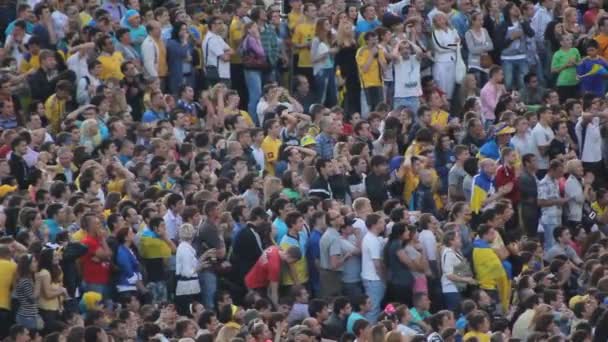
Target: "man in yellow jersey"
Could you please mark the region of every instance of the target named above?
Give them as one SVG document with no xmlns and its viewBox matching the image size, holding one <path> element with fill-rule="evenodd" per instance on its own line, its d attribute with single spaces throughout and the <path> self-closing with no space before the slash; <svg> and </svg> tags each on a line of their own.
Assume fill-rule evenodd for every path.
<svg viewBox="0 0 608 342">
<path fill-rule="evenodd" d="M 261 147 L 264 153 L 265 166 L 264 170 L 270 175 L 275 175 L 275 169 L 276 163 L 278 159 L 279 150 L 282 143 L 281 139 L 279 138 L 281 126 L 279 122 L 275 119 L 270 119 L 264 124 L 264 128 L 266 137 L 262 141 Z"/>
<path fill-rule="evenodd" d="M 371 31 L 365 33 L 364 37 L 366 45 L 362 47 L 357 51 L 356 58 L 360 76 L 361 86 L 364 91 L 369 109 L 373 110 L 379 103 L 383 101 L 383 84 L 381 76 L 382 69 L 386 68 L 386 58 L 382 50 L 378 46 L 379 39 L 377 33 Z"/>
<path fill-rule="evenodd" d="M 99 78 L 102 80 L 106 80 L 110 78 L 115 78 L 121 81 L 124 77 L 120 68 L 123 61 L 123 57 L 121 53 L 116 51 L 113 44 L 112 39 L 109 35 L 104 35 L 97 40 L 97 47 L 101 52 L 98 58 L 102 65 L 102 71 Z"/>
<path fill-rule="evenodd" d="M 296 25 L 302 22 L 303 16 L 303 5 L 302 0 L 290 0 L 289 4 L 290 4 L 291 9 L 288 15 L 288 27 L 291 33 L 294 31 Z"/>
<path fill-rule="evenodd" d="M 236 9 L 229 26 L 228 44 L 232 49 L 234 51 L 238 51 L 240 45 L 245 33 L 244 27 L 246 23 L 245 18 L 248 8 L 244 2 L 240 2 L 236 4 Z M 242 104 L 248 104 L 248 92 L 245 85 L 244 71 L 240 55 L 241 54 L 235 53 L 231 55 L 230 63 L 230 76 L 233 87 L 238 93 Z"/>
<path fill-rule="evenodd" d="M 311 53 L 311 43 L 315 35 L 315 21 L 317 13 L 317 6 L 313 3 L 306 3 L 304 6 L 304 16 L 295 26 L 292 41 L 294 47 L 298 53 L 297 74 L 301 74 L 306 76 L 312 85 L 313 75 Z"/>
<path fill-rule="evenodd" d="M 0 244 L 0 274 L 3 274 L 0 278 L 0 335 L 6 336 L 10 327 L 11 317 L 11 297 L 17 266 L 15 262 L 11 258 L 11 251 L 8 244 Z"/>
</svg>

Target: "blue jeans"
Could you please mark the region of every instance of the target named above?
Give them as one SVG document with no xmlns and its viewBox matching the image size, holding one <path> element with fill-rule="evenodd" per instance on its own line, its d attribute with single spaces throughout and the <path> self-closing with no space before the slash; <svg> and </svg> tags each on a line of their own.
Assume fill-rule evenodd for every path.
<svg viewBox="0 0 608 342">
<path fill-rule="evenodd" d="M 544 231 L 543 236 L 544 234 L 544 247 L 545 251 L 549 250 L 554 244 L 555 243 L 553 235 L 554 229 L 560 224 L 549 224 L 541 223 Z"/>
<path fill-rule="evenodd" d="M 257 105 L 262 95 L 262 75 L 261 71 L 248 69 L 244 70 L 245 81 L 248 91 L 248 104 L 247 109 L 249 114 L 255 123 L 258 127 L 262 125 L 258 118 L 257 111 Z"/>
<path fill-rule="evenodd" d="M 457 311 L 460 305 L 461 300 L 462 300 L 461 296 L 459 292 L 451 292 L 447 293 L 443 293 L 444 303 L 446 307 L 446 309 L 455 312 Z"/>
<path fill-rule="evenodd" d="M 381 312 L 381 304 L 385 294 L 386 290 L 386 285 L 384 281 L 378 280 L 363 280 L 363 283 L 365 290 L 366 295 L 370 298 L 372 305 L 371 310 L 365 314 L 366 319 L 371 323 L 376 323 L 379 316 Z"/>
<path fill-rule="evenodd" d="M 413 97 L 407 97 L 399 98 L 395 97 L 393 101 L 393 108 L 395 109 L 401 106 L 404 106 L 409 109 L 416 115 L 418 110 L 420 106 L 420 102 L 419 97 L 411 96 Z"/>
<path fill-rule="evenodd" d="M 41 329 L 38 325 L 38 318 L 36 317 L 27 317 L 17 314 L 15 317 L 15 322 L 20 325 L 32 331 L 37 331 Z"/>
<path fill-rule="evenodd" d="M 202 271 L 199 275 L 199 281 L 201 289 L 201 302 L 205 308 L 213 309 L 215 306 L 214 300 L 217 289 L 217 276 L 214 272 L 210 271 Z"/>
<path fill-rule="evenodd" d="M 317 103 L 323 104 L 327 107 L 334 107 L 337 103 L 337 90 L 335 72 L 334 68 L 329 68 L 325 69 L 321 69 L 318 73 L 314 75 L 315 87 L 316 89 Z"/>
<path fill-rule="evenodd" d="M 502 66 L 504 74 L 505 85 L 507 90 L 520 89 L 524 89 L 524 76 L 528 73 L 529 69 L 528 63 L 526 59 L 508 60 L 502 59 Z"/>
</svg>

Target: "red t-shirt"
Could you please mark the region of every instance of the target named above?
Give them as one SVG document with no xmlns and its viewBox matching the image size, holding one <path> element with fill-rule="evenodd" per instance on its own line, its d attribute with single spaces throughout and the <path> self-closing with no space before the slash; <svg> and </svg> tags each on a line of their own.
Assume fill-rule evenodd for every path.
<svg viewBox="0 0 608 342">
<path fill-rule="evenodd" d="M 502 165 L 498 167 L 495 178 L 496 188 L 499 188 L 509 183 L 513 182 L 513 189 L 505 197 L 511 201 L 513 206 L 516 207 L 520 199 L 520 193 L 516 176 L 513 168 Z"/>
<path fill-rule="evenodd" d="M 248 273 L 245 278 L 245 283 L 248 289 L 255 289 L 267 287 L 272 282 L 279 282 L 281 270 L 281 259 L 279 254 L 280 248 L 277 246 L 271 246 L 265 250 L 256 263 Z"/>
<path fill-rule="evenodd" d="M 110 262 L 102 262 L 94 261 L 93 258 L 97 250 L 102 247 L 99 240 L 89 235 L 86 235 L 81 242 L 88 247 L 87 253 L 81 257 L 81 263 L 83 276 L 83 280 L 88 283 L 105 285 L 109 284 L 110 278 Z"/>
</svg>

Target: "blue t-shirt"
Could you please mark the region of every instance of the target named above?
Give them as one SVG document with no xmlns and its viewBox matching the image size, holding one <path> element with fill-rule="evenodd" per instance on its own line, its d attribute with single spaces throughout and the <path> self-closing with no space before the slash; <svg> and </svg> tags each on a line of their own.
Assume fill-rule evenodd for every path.
<svg viewBox="0 0 608 342">
<path fill-rule="evenodd" d="M 597 96 L 603 97 L 606 91 L 605 88 L 605 77 L 601 75 L 591 75 L 580 78 L 580 89 L 584 92 L 591 93 Z M 597 64 L 604 68 L 608 69 L 608 62 L 600 57 L 593 59 L 587 57 L 582 59 L 580 64 L 577 67 L 577 75 L 583 75 L 591 71 L 592 67 Z"/>
</svg>

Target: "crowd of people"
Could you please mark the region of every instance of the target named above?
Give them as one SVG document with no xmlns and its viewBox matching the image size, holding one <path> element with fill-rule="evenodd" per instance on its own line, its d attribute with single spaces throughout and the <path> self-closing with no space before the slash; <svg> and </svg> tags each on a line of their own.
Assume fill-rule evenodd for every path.
<svg viewBox="0 0 608 342">
<path fill-rule="evenodd" d="M 96 0 L 0 1 L 0 144 L 0 338 L 13 342 L 206 341 L 229 342 L 305 341 L 412 342 L 608 342 L 608 108 L 608 16 L 599 0 L 525 0 L 367 0 L 356 2 L 318 0 L 201 2 Z"/>
</svg>

